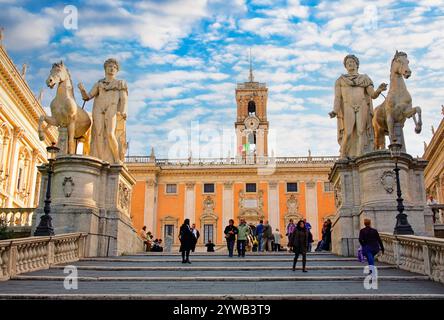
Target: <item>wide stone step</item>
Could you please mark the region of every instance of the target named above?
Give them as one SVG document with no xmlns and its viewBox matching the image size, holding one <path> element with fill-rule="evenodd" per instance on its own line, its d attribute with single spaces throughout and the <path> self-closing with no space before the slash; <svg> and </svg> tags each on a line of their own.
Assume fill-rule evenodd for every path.
<svg viewBox="0 0 444 320">
<path fill-rule="evenodd" d="M 235 262 L 239 261 L 246 262 L 286 262 L 293 261 L 294 256 L 284 257 L 280 258 L 280 257 L 275 258 L 267 257 L 268 258 L 256 257 L 252 258 L 248 257 L 242 258 L 238 257 L 212 258 L 198 258 L 190 256 L 190 260 L 194 262 Z M 181 261 L 181 257 L 176 259 L 168 258 L 155 258 L 145 259 L 141 258 L 137 259 L 131 258 L 84 258 L 80 260 L 82 261 L 110 262 L 137 263 L 143 263 L 147 262 L 152 263 L 156 262 L 163 263 L 176 263 Z M 315 261 L 334 262 L 338 261 L 342 262 L 345 261 L 357 261 L 357 258 L 325 258 L 315 257 L 313 258 L 307 257 L 307 261 Z"/>
<path fill-rule="evenodd" d="M 174 282 L 183 281 L 210 282 L 228 282 L 239 281 L 243 282 L 286 281 L 322 281 L 326 282 L 335 281 L 363 281 L 367 277 L 363 275 L 352 276 L 344 275 L 333 276 L 331 275 L 325 276 L 314 276 L 306 274 L 306 275 L 266 276 L 185 276 L 173 276 L 137 277 L 119 276 L 109 277 L 105 276 L 91 277 L 81 276 L 77 277 L 78 281 L 149 281 L 147 282 L 162 281 Z M 45 276 L 23 275 L 17 275 L 12 278 L 12 280 L 23 280 L 46 281 L 59 281 L 63 282 L 66 278 L 66 276 Z M 378 276 L 378 281 L 408 281 L 429 280 L 428 276 L 414 275 L 409 276 Z"/>
<path fill-rule="evenodd" d="M 364 276 L 364 268 L 357 268 L 345 271 L 344 273 L 344 269 L 309 268 L 307 273 L 302 273 L 300 265 L 294 273 L 289 266 L 285 269 L 271 270 L 266 270 L 262 269 L 258 270 L 213 270 L 199 269 L 201 268 L 189 269 L 166 270 L 158 269 L 144 270 L 139 269 L 133 270 L 120 270 L 100 268 L 92 269 L 94 270 L 78 268 L 78 276 L 85 277 L 150 277 L 154 278 L 159 277 L 249 277 L 250 279 L 256 276 L 263 277 L 269 277 L 276 276 L 285 277 L 302 276 L 306 277 L 313 276 L 325 276 L 334 277 L 347 275 L 348 276 Z M 415 275 L 405 271 L 399 270 L 392 268 L 386 268 L 382 267 L 378 269 L 378 276 L 410 276 Z M 25 274 L 28 276 L 55 276 L 66 277 L 62 269 L 48 269 Z"/>
<path fill-rule="evenodd" d="M 121 256 L 126 257 L 140 257 L 138 256 L 147 257 L 160 257 L 158 256 L 168 257 L 175 256 L 173 257 L 181 256 L 181 252 L 173 252 L 169 253 L 159 252 L 145 252 L 147 253 L 125 254 Z M 246 255 L 250 257 L 258 256 L 262 257 L 285 256 L 294 255 L 294 253 L 287 251 L 283 251 L 279 252 L 246 252 Z M 194 256 L 217 257 L 224 257 L 228 256 L 228 251 L 224 251 L 220 252 L 193 252 L 190 254 Z M 309 252 L 306 256 L 326 256 L 339 257 L 330 252 Z M 234 252 L 236 255 L 237 253 L 235 250 Z"/>
<path fill-rule="evenodd" d="M 199 267 L 231 267 L 235 268 L 244 267 L 288 267 L 292 265 L 293 259 L 290 259 L 278 261 L 265 260 L 255 261 L 248 261 L 238 258 L 234 258 L 228 261 L 211 260 L 209 261 L 200 261 L 192 260 L 190 265 L 181 263 L 181 260 L 138 261 L 126 262 L 128 261 L 110 260 L 82 260 L 75 263 L 71 263 L 68 265 L 85 266 L 98 266 L 109 267 L 113 266 L 120 267 L 186 267 L 192 266 Z M 366 265 L 354 259 L 352 260 L 325 260 L 327 261 L 311 260 L 307 260 L 307 266 L 332 266 L 336 265 L 341 266 L 358 266 L 362 268 Z M 302 263 L 300 259 L 297 263 Z"/>
<path fill-rule="evenodd" d="M 409 294 L 403 293 L 390 293 L 382 294 L 376 293 L 340 294 L 336 293 L 332 294 L 277 294 L 273 295 L 259 294 L 142 294 L 135 294 L 131 293 L 121 294 L 96 294 L 62 293 L 56 294 L 46 293 L 0 293 L 0 300 L 94 300 L 172 300 L 170 301 L 179 300 L 181 301 L 186 300 L 190 301 L 201 300 L 224 300 L 231 301 L 236 300 L 273 301 L 277 300 L 282 301 L 295 300 L 299 301 L 304 300 L 385 300 L 444 300 L 444 294 L 414 293 Z"/>
<path fill-rule="evenodd" d="M 291 266 L 269 266 L 271 267 L 263 266 L 235 266 L 237 267 L 229 266 L 209 266 L 203 267 L 195 266 L 191 267 L 185 266 L 162 267 L 158 266 L 151 267 L 145 266 L 137 266 L 133 267 L 127 266 L 118 266 L 84 265 L 76 265 L 78 270 L 116 271 L 191 271 L 227 271 L 231 272 L 236 271 L 262 271 L 285 270 L 289 270 Z M 363 270 L 364 265 L 333 265 L 317 266 L 311 265 L 307 267 L 311 270 Z M 395 266 L 387 265 L 382 266 L 378 265 L 378 270 L 387 269 L 398 270 Z M 50 267 L 50 270 L 65 269 L 67 265 L 58 265 Z M 38 272 L 47 272 L 48 270 L 35 271 Z"/>
<path fill-rule="evenodd" d="M 158 298 L 163 299 L 175 299 L 182 298 L 191 299 L 217 297 L 221 299 L 235 297 L 246 300 L 248 296 L 257 298 L 262 296 L 266 299 L 274 297 L 281 299 L 289 299 L 306 296 L 312 299 L 342 295 L 348 299 L 354 295 L 358 295 L 368 299 L 375 299 L 376 295 L 388 294 L 408 298 L 417 297 L 421 295 L 431 295 L 444 298 L 444 285 L 435 282 L 423 280 L 398 280 L 400 279 L 378 281 L 378 290 L 366 290 L 362 279 L 353 281 L 316 279 L 302 281 L 257 281 L 250 278 L 243 281 L 234 280 L 222 281 L 142 281 L 138 280 L 126 281 L 79 281 L 77 290 L 65 290 L 62 280 L 12 280 L 0 283 L 0 297 L 12 297 L 16 294 L 27 294 L 28 298 L 32 293 L 36 297 L 47 298 L 55 294 L 61 294 L 60 298 L 72 295 L 79 298 L 83 295 L 93 294 L 110 299 L 121 297 L 127 299 L 137 298 L 144 299 Z"/>
</svg>

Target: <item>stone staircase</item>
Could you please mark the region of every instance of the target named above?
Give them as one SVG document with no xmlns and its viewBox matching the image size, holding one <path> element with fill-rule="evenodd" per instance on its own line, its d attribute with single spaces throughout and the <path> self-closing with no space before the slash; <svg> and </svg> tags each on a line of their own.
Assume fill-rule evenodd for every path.
<svg viewBox="0 0 444 320">
<path fill-rule="evenodd" d="M 291 270 L 293 255 L 286 252 L 278 253 L 247 253 L 246 258 L 230 257 L 223 253 L 195 253 L 190 256 L 191 264 L 182 264 L 178 253 L 152 253 L 106 258 L 83 258 L 76 262 L 52 266 L 48 269 L 15 275 L 8 281 L 0 282 L 0 299 L 20 299 L 24 298 L 53 299 L 217 299 L 423 299 L 444 299 L 444 285 L 432 281 L 426 276 L 398 269 L 392 265 L 377 263 L 378 271 L 378 289 L 364 289 L 364 265 L 353 258 L 340 257 L 327 253 L 310 253 L 307 258 L 308 273 L 301 273 L 301 261 L 295 272 Z M 64 286 L 66 276 L 75 276 L 64 272 L 67 265 L 76 267 L 78 279 L 77 289 L 66 290 Z"/>
</svg>

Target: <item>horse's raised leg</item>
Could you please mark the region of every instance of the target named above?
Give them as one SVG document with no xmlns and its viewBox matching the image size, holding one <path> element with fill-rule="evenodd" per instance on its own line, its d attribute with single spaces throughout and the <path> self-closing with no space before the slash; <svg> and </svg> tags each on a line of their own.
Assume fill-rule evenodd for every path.
<svg viewBox="0 0 444 320">
<path fill-rule="evenodd" d="M 422 112 L 420 107 L 413 107 L 415 108 L 411 108 L 403 114 L 405 118 L 410 118 L 412 117 L 415 124 L 415 131 L 418 135 L 421 131 L 422 127 L 422 123 L 421 112 Z M 418 114 L 418 121 L 416 118 L 415 114 Z"/>
<path fill-rule="evenodd" d="M 42 142 L 44 139 L 47 131 L 50 126 L 58 126 L 58 124 L 57 120 L 53 117 L 47 116 L 42 116 L 44 115 L 40 116 L 38 126 L 38 132 L 39 138 Z M 43 122 L 45 122 L 48 124 L 45 126 L 43 126 Z"/>
</svg>

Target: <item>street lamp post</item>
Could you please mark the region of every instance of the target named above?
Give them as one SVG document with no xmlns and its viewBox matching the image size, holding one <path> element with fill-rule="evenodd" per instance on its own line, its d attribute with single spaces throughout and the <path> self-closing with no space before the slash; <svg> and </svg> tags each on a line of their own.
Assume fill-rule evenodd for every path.
<svg viewBox="0 0 444 320">
<path fill-rule="evenodd" d="M 48 176 L 47 185 L 46 196 L 44 208 L 44 215 L 41 216 L 41 220 L 34 233 L 34 236 L 54 236 L 54 230 L 52 226 L 50 213 L 51 195 L 51 179 L 53 172 L 54 168 L 53 167 L 56 156 L 60 149 L 54 145 L 56 144 L 53 142 L 51 146 L 47 147 L 48 157 L 48 168 L 47 172 Z"/>
<path fill-rule="evenodd" d="M 396 178 L 397 190 L 397 207 L 398 213 L 396 217 L 396 225 L 394 229 L 394 234 L 403 235 L 413 235 L 414 233 L 412 228 L 407 219 L 407 215 L 404 212 L 404 208 L 402 195 L 400 181 L 399 172 L 400 170 L 397 164 L 398 162 L 398 158 L 400 157 L 402 145 L 398 143 L 393 143 L 389 145 L 391 156 L 395 161 L 395 166 L 394 170 Z"/>
</svg>

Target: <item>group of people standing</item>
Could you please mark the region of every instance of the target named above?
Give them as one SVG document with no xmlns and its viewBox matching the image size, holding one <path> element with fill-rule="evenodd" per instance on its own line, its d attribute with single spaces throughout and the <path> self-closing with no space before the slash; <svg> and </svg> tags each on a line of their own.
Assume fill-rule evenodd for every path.
<svg viewBox="0 0 444 320">
<path fill-rule="evenodd" d="M 246 248 L 249 236 L 252 234 L 256 237 L 259 243 L 259 251 L 262 251 L 266 248 L 271 251 L 280 248 L 280 240 L 282 237 L 278 231 L 274 233 L 267 220 L 264 225 L 262 219 L 253 232 L 247 224 L 244 218 L 241 218 L 238 226 L 234 226 L 234 220 L 230 218 L 229 224 L 224 231 L 225 237 L 227 242 L 227 246 L 229 257 L 233 257 L 234 247 L 235 243 L 237 243 L 237 251 L 239 257 L 245 257 Z M 306 272 L 306 255 L 307 251 L 311 251 L 313 241 L 313 237 L 310 230 L 312 225 L 301 219 L 296 226 L 291 219 L 286 228 L 288 240 L 288 246 L 295 254 L 293 265 L 293 270 L 295 270 L 296 265 L 299 255 L 302 255 L 303 261 L 303 272 Z M 272 243 L 274 243 L 274 247 L 272 250 Z"/>
<path fill-rule="evenodd" d="M 226 240 L 229 257 L 233 257 L 234 247 L 237 243 L 237 252 L 239 257 L 245 257 L 245 253 L 249 248 L 252 251 L 281 251 L 281 238 L 283 238 L 278 229 L 273 232 L 272 228 L 268 221 L 261 220 L 257 226 L 247 224 L 245 218 L 240 218 L 240 224 L 236 227 L 233 219 L 229 219 L 229 225 L 225 228 L 224 232 Z"/>
<path fill-rule="evenodd" d="M 235 242 L 237 245 L 237 252 L 239 257 L 245 257 L 247 243 L 251 241 L 253 235 L 259 239 L 259 250 L 262 251 L 265 246 L 271 248 L 271 238 L 276 239 L 275 234 L 272 233 L 271 228 L 267 220 L 264 225 L 262 219 L 253 231 L 244 218 L 241 218 L 238 226 L 234 226 L 234 220 L 230 219 L 228 225 L 224 230 L 229 257 L 233 257 Z M 302 271 L 307 273 L 306 266 L 306 254 L 312 250 L 313 237 L 311 231 L 311 225 L 305 219 L 300 220 L 295 225 L 292 218 L 286 228 L 286 234 L 288 238 L 288 248 L 295 253 L 292 270 L 295 271 L 299 256 L 302 256 Z M 371 273 L 374 266 L 374 256 L 380 251 L 384 252 L 383 244 L 376 229 L 370 228 L 371 222 L 369 219 L 364 219 L 365 228 L 361 229 L 359 239 L 363 249 L 363 253 L 367 258 L 370 268 Z M 179 238 L 181 243 L 180 250 L 182 254 L 182 263 L 191 263 L 189 259 L 190 252 L 195 250 L 196 244 L 200 235 L 194 223 L 190 228 L 190 220 L 186 218 L 180 229 Z M 326 250 L 329 251 L 331 243 L 331 231 L 332 223 L 328 218 L 323 225 L 322 234 L 322 239 L 318 244 L 316 251 Z M 280 238 L 282 237 L 277 231 L 279 242 L 276 244 L 280 246 Z M 214 249 L 214 243 L 210 248 Z"/>
<path fill-rule="evenodd" d="M 171 252 L 171 248 L 173 243 L 173 239 L 170 235 L 166 235 L 164 246 L 163 247 L 163 242 L 161 238 L 156 239 L 155 240 L 151 232 L 147 230 L 146 226 L 143 226 L 139 234 L 139 236 L 143 242 L 144 244 L 144 251 L 149 252 Z"/>
</svg>

